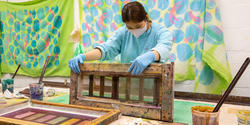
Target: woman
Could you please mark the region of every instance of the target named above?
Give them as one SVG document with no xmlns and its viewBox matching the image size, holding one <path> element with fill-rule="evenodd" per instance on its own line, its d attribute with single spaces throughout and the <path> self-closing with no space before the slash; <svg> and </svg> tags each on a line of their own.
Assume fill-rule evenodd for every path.
<svg viewBox="0 0 250 125">
<path fill-rule="evenodd" d="M 81 65 L 84 61 L 95 60 L 107 60 L 115 58 L 119 54 L 121 54 L 121 63 L 131 63 L 129 70 L 133 75 L 140 75 L 144 70 L 149 65 L 154 62 L 165 62 L 169 58 L 169 54 L 172 46 L 172 34 L 164 27 L 158 24 L 152 22 L 149 18 L 142 4 L 138 2 L 130 2 L 123 7 L 122 12 L 122 20 L 126 25 L 120 28 L 104 43 L 98 46 L 93 50 L 84 54 L 80 54 L 69 61 L 69 66 L 74 72 L 79 73 L 80 69 L 78 64 L 80 61 Z"/>
</svg>

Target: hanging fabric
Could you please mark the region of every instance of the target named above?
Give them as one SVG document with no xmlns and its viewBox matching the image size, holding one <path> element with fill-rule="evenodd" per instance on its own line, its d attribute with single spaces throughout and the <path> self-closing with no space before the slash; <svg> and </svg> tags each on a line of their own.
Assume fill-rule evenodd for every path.
<svg viewBox="0 0 250 125">
<path fill-rule="evenodd" d="M 219 94 L 223 92 L 231 81 L 232 77 L 228 61 L 227 61 L 222 29 L 221 24 L 220 12 L 217 0 L 137 0 L 143 4 L 150 17 L 153 22 L 156 22 L 165 26 L 174 34 L 174 42 L 171 56 L 169 61 L 175 62 L 175 81 L 195 80 L 195 86 L 194 90 L 197 92 L 214 93 Z M 81 44 L 83 47 L 83 52 L 87 52 L 97 45 L 104 42 L 120 27 L 124 25 L 121 19 L 121 8 L 127 3 L 136 0 L 114 0 L 116 1 L 108 0 L 105 1 L 101 0 L 81 0 L 82 16 L 81 21 L 82 39 Z"/>
<path fill-rule="evenodd" d="M 73 29 L 74 23 L 73 19 L 74 15 L 73 11 L 74 11 L 73 7 L 74 3 L 73 0 L 35 0 L 33 1 L 17 3 L 5 2 L 0 2 L 0 13 L 1 35 L 0 39 L 1 61 L 1 68 L 2 73 L 13 73 L 15 70 L 18 64 L 22 64 L 18 74 L 26 75 L 35 77 L 40 75 L 43 65 L 47 56 L 50 56 L 50 60 L 47 67 L 46 71 L 45 76 L 70 76 L 70 69 L 68 66 L 68 60 L 73 57 L 73 43 L 69 43 L 69 35 Z"/>
</svg>

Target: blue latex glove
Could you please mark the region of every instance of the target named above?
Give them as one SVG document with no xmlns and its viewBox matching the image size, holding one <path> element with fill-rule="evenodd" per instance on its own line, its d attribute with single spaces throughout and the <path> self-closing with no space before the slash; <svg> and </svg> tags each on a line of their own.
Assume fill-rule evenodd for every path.
<svg viewBox="0 0 250 125">
<path fill-rule="evenodd" d="M 79 54 L 79 55 L 75 57 L 69 61 L 69 66 L 71 69 L 72 70 L 76 73 L 80 73 L 80 69 L 78 63 L 80 62 L 82 65 L 84 60 L 85 62 L 85 55 L 83 54 Z"/>
<path fill-rule="evenodd" d="M 140 75 L 144 70 L 146 68 L 153 62 L 154 62 L 156 58 L 154 53 L 151 51 L 149 52 L 148 52 L 138 57 L 133 61 L 132 62 L 132 63 L 128 71 L 131 72 L 132 70 L 132 75 Z"/>
</svg>

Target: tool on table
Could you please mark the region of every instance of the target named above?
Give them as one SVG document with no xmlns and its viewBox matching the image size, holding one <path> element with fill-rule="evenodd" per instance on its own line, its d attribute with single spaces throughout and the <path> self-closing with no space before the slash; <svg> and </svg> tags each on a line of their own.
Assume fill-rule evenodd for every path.
<svg viewBox="0 0 250 125">
<path fill-rule="evenodd" d="M 214 109 L 213 112 L 218 112 L 223 103 L 230 93 L 231 91 L 234 87 L 241 76 L 247 67 L 250 62 L 250 57 L 248 57 L 243 64 L 234 78 L 227 89 L 223 95 Z"/>
</svg>

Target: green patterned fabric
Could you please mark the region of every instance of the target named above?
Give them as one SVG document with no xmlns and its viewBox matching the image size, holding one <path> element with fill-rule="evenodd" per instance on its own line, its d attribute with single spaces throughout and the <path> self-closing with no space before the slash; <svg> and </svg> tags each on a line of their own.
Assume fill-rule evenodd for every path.
<svg viewBox="0 0 250 125">
<path fill-rule="evenodd" d="M 172 52 L 170 57 L 170 61 L 175 62 L 175 81 L 195 80 L 195 86 L 194 91 L 199 92 L 221 94 L 227 87 L 231 81 L 232 77 L 228 61 L 227 61 L 222 29 L 221 24 L 220 12 L 219 10 L 218 1 L 214 0 L 137 0 L 143 4 L 152 21 L 166 26 L 174 35 L 174 40 Z M 82 16 L 81 21 L 82 27 L 82 40 L 81 44 L 83 47 L 83 52 L 87 52 L 97 45 L 104 42 L 120 27 L 124 25 L 121 18 L 121 8 L 127 3 L 136 0 L 98 0 L 94 1 L 88 0 L 81 0 Z"/>
<path fill-rule="evenodd" d="M 70 70 L 68 67 L 68 60 L 73 57 L 73 43 L 68 42 L 68 38 L 73 28 L 74 24 L 74 5 L 73 7 L 74 1 L 72 0 L 35 0 L 33 1 L 17 3 L 5 2 L 0 2 L 0 51 L 1 61 L 0 73 L 14 73 L 18 65 L 21 64 L 21 68 L 19 69 L 18 74 L 26 75 L 35 77 L 41 75 L 42 68 L 47 56 L 51 56 L 46 70 L 45 76 L 70 76 Z"/>
</svg>

